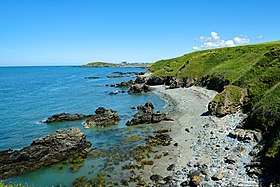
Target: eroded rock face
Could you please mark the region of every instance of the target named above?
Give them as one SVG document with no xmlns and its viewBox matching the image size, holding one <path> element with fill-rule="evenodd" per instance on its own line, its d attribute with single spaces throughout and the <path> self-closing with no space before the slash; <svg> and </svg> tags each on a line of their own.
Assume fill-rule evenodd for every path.
<svg viewBox="0 0 280 187">
<path fill-rule="evenodd" d="M 73 155 L 77 153 L 90 147 L 90 142 L 86 141 L 86 136 L 80 129 L 76 128 L 72 128 L 65 130 L 57 130 L 55 134 L 51 134 L 45 137 L 37 139 L 31 143 L 31 145 L 18 151 L 18 150 L 14 151 L 12 150 L 0 151 L 0 180 L 5 179 L 31 171 L 40 168 L 60 162 L 67 159 Z"/>
<path fill-rule="evenodd" d="M 72 114 L 66 113 L 62 113 L 60 114 L 56 114 L 50 117 L 43 121 L 44 123 L 48 123 L 61 122 L 72 121 L 81 120 L 86 118 L 89 116 L 82 114 Z"/>
<path fill-rule="evenodd" d="M 237 86 L 230 85 L 225 87 L 224 91 L 216 95 L 214 99 L 209 103 L 208 108 L 211 113 L 212 114 L 217 116 L 218 117 L 222 117 L 228 114 L 233 114 L 240 110 L 247 98 L 247 91 L 248 90 L 237 87 Z"/>
<path fill-rule="evenodd" d="M 89 118 L 88 118 L 84 124 L 84 128 L 97 127 L 106 127 L 111 125 L 115 125 L 120 121 L 120 117 L 118 116 L 116 112 L 111 109 L 106 109 L 102 107 L 100 107 L 95 111 L 95 115 L 93 115 Z"/>
<path fill-rule="evenodd" d="M 143 106 L 141 105 L 136 108 L 139 110 L 134 116 L 133 119 L 127 122 L 126 125 L 129 126 L 141 124 L 157 123 L 162 121 L 166 120 L 170 121 L 171 119 L 167 117 L 165 113 L 160 113 L 162 112 L 158 111 L 154 113 L 153 111 L 154 107 L 152 103 L 148 102 Z"/>
</svg>

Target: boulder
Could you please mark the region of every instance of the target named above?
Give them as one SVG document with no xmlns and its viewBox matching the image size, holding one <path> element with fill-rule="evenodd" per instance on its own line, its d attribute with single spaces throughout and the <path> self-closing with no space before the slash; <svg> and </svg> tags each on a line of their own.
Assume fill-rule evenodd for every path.
<svg viewBox="0 0 280 187">
<path fill-rule="evenodd" d="M 115 125 L 120 121 L 120 117 L 118 116 L 116 112 L 110 109 L 108 109 L 108 110 L 102 107 L 100 107 L 95 111 L 95 115 L 93 115 L 89 118 L 88 118 L 84 124 L 84 128 L 97 127 L 106 127 L 111 125 Z"/>
<path fill-rule="evenodd" d="M 140 124 L 144 124 L 157 123 L 163 121 L 170 121 L 171 119 L 166 117 L 166 114 L 159 111 L 158 110 L 155 114 L 153 111 L 154 107 L 152 103 L 148 102 L 143 106 L 144 105 L 140 105 L 136 108 L 139 110 L 134 116 L 133 119 L 127 122 L 126 124 L 127 126 L 131 126 Z"/>
<path fill-rule="evenodd" d="M 224 171 L 220 171 L 218 172 L 210 178 L 215 181 L 222 180 L 224 178 L 225 174 L 225 172 Z"/>
<path fill-rule="evenodd" d="M 145 85 L 137 84 L 134 84 L 130 85 L 130 90 L 129 88 L 128 93 L 133 94 L 137 93 L 141 93 L 151 91 L 151 89 L 148 85 L 144 84 Z"/>
<path fill-rule="evenodd" d="M 66 113 L 62 113 L 60 114 L 56 114 L 50 117 L 43 121 L 45 123 L 63 122 L 68 121 L 72 121 L 81 120 L 86 118 L 89 116 L 82 114 L 72 114 Z"/>
<path fill-rule="evenodd" d="M 136 80 L 135 78 L 135 83 L 140 84 L 146 83 L 147 79 L 147 77 L 143 76 L 137 76 Z"/>
<path fill-rule="evenodd" d="M 236 129 L 228 134 L 228 136 L 232 138 L 236 138 L 237 140 L 249 143 L 253 141 L 259 142 L 262 138 L 262 137 L 261 133 L 256 131 L 243 129 L 239 128 Z"/>
<path fill-rule="evenodd" d="M 76 128 L 72 128 L 65 130 L 57 130 L 55 134 L 51 134 L 45 137 L 37 139 L 31 143 L 31 145 L 20 150 L 12 150 L 0 151 L 0 180 L 6 179 L 15 176 L 40 168 L 60 162 L 67 159 L 72 156 L 90 147 L 90 142 L 86 141 L 86 136 L 80 129 Z"/>
</svg>

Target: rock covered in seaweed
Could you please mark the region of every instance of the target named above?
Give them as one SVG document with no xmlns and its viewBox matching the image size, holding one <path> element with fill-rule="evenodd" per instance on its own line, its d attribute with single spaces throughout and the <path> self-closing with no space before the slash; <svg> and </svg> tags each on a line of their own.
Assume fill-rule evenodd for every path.
<svg viewBox="0 0 280 187">
<path fill-rule="evenodd" d="M 154 113 L 153 111 L 154 107 L 152 103 L 148 102 L 143 106 L 141 105 L 136 108 L 139 110 L 134 116 L 133 119 L 127 122 L 126 125 L 129 126 L 141 124 L 157 123 L 161 121 L 167 120 L 170 121 L 171 119 L 167 117 L 165 113 L 160 113 L 162 112 L 158 111 Z"/>
<path fill-rule="evenodd" d="M 95 112 L 95 114 L 88 118 L 84 124 L 84 128 L 95 127 L 106 127 L 111 125 L 115 125 L 120 121 L 120 117 L 118 116 L 116 112 L 111 109 L 106 109 L 102 107 L 99 107 Z"/>
<path fill-rule="evenodd" d="M 86 118 L 90 116 L 88 116 L 83 114 L 72 114 L 66 113 L 62 113 L 60 114 L 56 114 L 50 117 L 43 121 L 44 123 L 48 123 L 61 122 L 72 121 L 81 120 Z"/>
<path fill-rule="evenodd" d="M 5 179 L 31 171 L 40 168 L 60 162 L 67 159 L 72 156 L 90 147 L 90 142 L 86 141 L 86 136 L 80 129 L 76 128 L 72 128 L 64 130 L 57 130 L 56 133 L 38 139 L 32 142 L 31 145 L 20 150 L 10 150 L 0 151 L 0 179 Z"/>
</svg>

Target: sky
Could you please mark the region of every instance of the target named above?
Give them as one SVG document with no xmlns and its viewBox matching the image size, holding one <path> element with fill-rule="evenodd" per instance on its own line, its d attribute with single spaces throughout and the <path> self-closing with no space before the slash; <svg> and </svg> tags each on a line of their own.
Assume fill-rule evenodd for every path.
<svg viewBox="0 0 280 187">
<path fill-rule="evenodd" d="M 179 56 L 197 50 L 212 48 L 251 44 L 269 41 L 280 40 L 280 26 L 279 22 L 280 16 L 280 1 L 276 0 L 0 0 L 0 66 L 45 65 L 78 65 L 96 61 L 101 61 L 117 63 L 122 61 L 133 62 L 154 62 L 158 60 Z"/>
</svg>

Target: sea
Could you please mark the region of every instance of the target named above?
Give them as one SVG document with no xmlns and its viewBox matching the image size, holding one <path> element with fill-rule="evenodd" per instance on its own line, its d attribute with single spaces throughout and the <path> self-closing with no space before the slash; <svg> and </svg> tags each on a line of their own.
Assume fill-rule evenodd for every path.
<svg viewBox="0 0 280 187">
<path fill-rule="evenodd" d="M 146 125 L 137 127 L 128 127 L 125 125 L 126 121 L 130 120 L 137 111 L 131 108 L 144 104 L 149 101 L 153 103 L 156 110 L 166 111 L 166 102 L 156 94 L 152 92 L 141 94 L 127 94 L 128 88 L 124 89 L 106 86 L 106 84 L 115 84 L 124 81 L 133 80 L 137 77 L 132 74 L 126 74 L 122 77 L 116 78 L 109 78 L 106 76 L 116 76 L 116 72 L 142 72 L 147 70 L 145 68 L 123 67 L 103 67 L 89 68 L 69 66 L 45 66 L 37 67 L 0 67 L 0 150 L 8 150 L 6 149 L 19 150 L 30 145 L 34 140 L 52 133 L 59 129 L 65 129 L 73 127 L 79 127 L 87 136 L 87 140 L 91 142 L 93 150 L 117 150 L 121 153 L 125 152 L 130 148 L 121 144 L 128 133 L 136 135 L 145 136 L 152 132 L 154 128 L 150 125 Z M 104 170 L 105 161 L 101 159 L 91 159 L 87 158 L 80 167 L 78 171 L 74 172 L 69 169 L 70 165 L 60 163 L 30 172 L 4 181 L 6 183 L 10 183 L 22 184 L 26 186 L 71 186 L 74 179 L 83 176 L 91 178 Z M 98 107 L 103 107 L 115 110 L 121 118 L 120 124 L 106 128 L 95 128 L 85 129 L 82 124 L 83 120 L 80 121 L 49 124 L 42 123 L 43 120 L 55 114 L 64 113 L 93 114 Z M 117 91 L 125 91 L 127 92 L 113 95 L 108 93 Z M 87 79 L 91 76 L 95 76 L 100 78 L 92 79 Z M 129 146 L 142 143 L 137 141 Z M 118 162 L 114 162 L 117 168 Z"/>
</svg>

